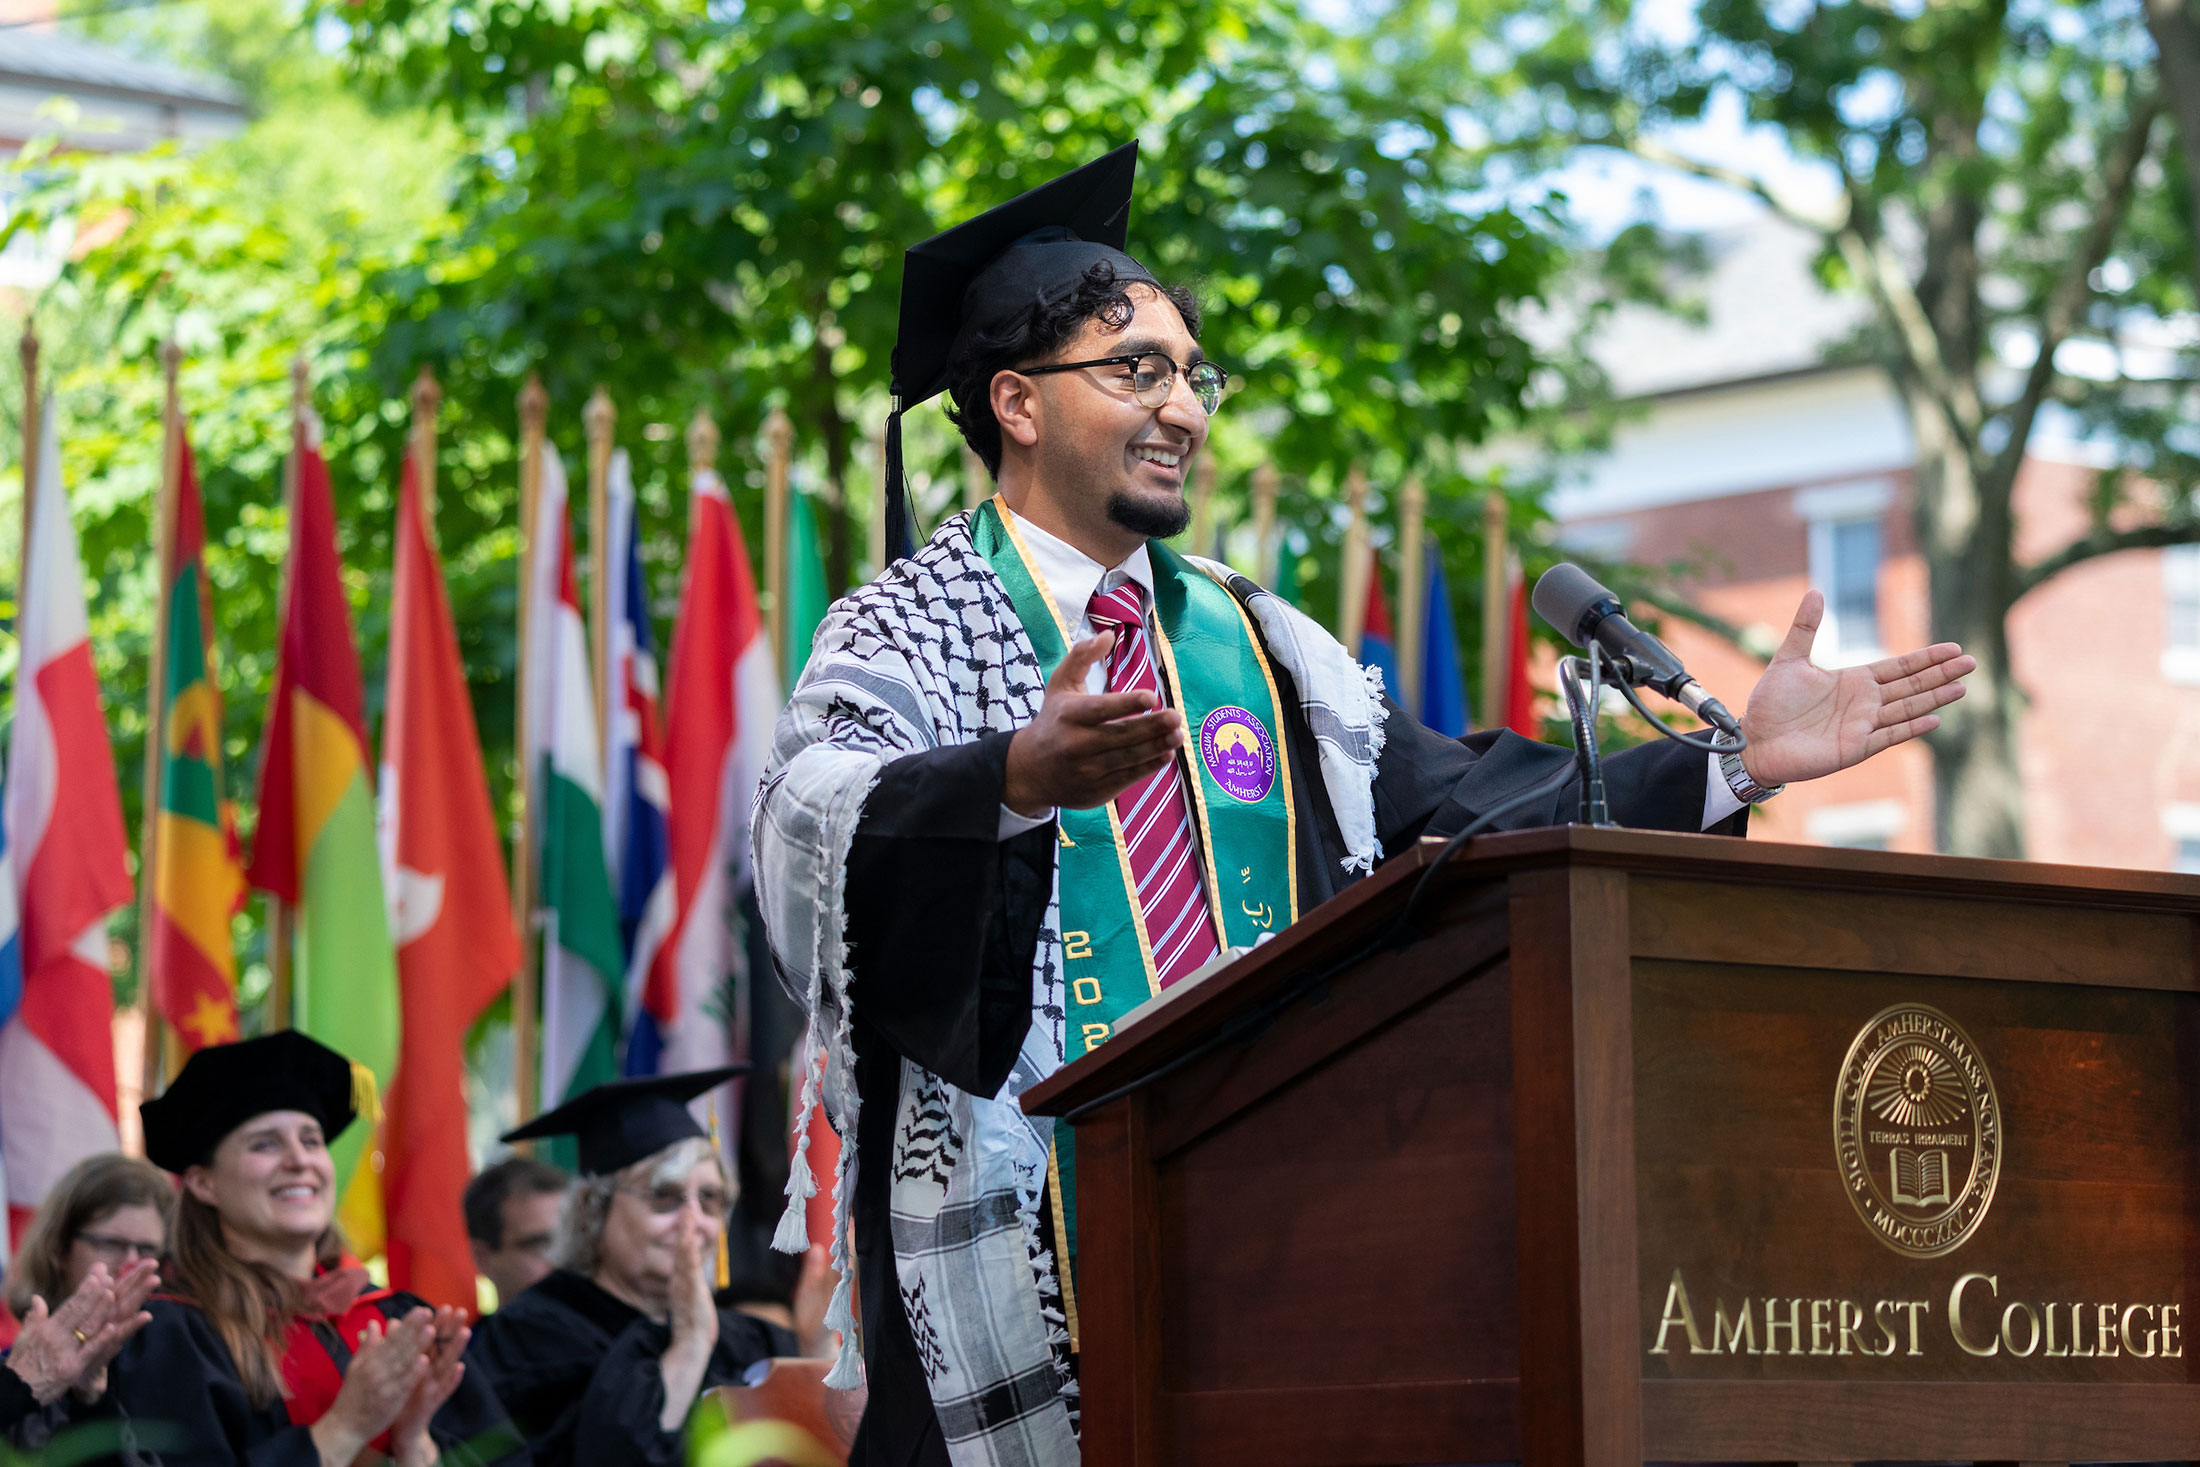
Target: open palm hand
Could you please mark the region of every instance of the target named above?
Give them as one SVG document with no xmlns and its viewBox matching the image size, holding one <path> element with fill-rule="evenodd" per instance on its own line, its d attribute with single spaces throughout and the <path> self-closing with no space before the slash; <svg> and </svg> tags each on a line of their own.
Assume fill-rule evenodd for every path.
<svg viewBox="0 0 2200 1467">
<path fill-rule="evenodd" d="M 1741 723 L 1750 743 L 1741 758 L 1752 779 L 1766 787 L 1819 777 L 1847 768 L 1885 749 L 1932 731 L 1941 722 L 1936 710 L 1964 695 L 1962 679 L 1977 663 L 1954 643 L 1940 643 L 1862 666 L 1828 670 L 1811 663 L 1810 655 L 1825 609 L 1821 592 L 1807 592 L 1784 640 L 1751 694 Z"/>
</svg>

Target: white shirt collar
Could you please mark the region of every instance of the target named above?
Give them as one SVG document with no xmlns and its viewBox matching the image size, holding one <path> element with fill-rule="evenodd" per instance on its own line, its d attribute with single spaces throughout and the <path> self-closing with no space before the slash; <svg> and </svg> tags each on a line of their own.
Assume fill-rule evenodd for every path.
<svg viewBox="0 0 2200 1467">
<path fill-rule="evenodd" d="M 1151 561 L 1144 541 L 1116 567 L 1105 567 L 1072 545 L 1037 526 L 1027 518 L 1017 516 L 1015 523 L 1038 573 L 1052 595 L 1064 625 L 1076 631 L 1086 623 L 1088 605 L 1095 592 L 1121 584 L 1126 579 L 1139 583 L 1150 608 L 1155 587 Z"/>
</svg>

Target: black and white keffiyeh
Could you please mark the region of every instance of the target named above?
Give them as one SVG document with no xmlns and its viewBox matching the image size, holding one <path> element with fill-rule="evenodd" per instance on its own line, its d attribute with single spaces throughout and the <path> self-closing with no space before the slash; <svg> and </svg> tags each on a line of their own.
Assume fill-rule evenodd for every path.
<svg viewBox="0 0 2200 1467">
<path fill-rule="evenodd" d="M 826 1318 L 844 1342 L 827 1384 L 849 1388 L 861 1379 L 850 1300 L 846 1211 L 854 1193 L 857 1109 L 845 925 L 845 865 L 863 807 L 883 765 L 897 757 L 1021 727 L 1036 715 L 1045 689 L 1039 662 L 998 578 L 972 544 L 967 514 L 953 517 L 919 552 L 834 605 L 818 631 L 807 668 L 779 722 L 753 819 L 758 901 L 780 973 L 809 1016 L 804 1085 L 794 1122 L 797 1150 L 775 1246 L 793 1253 L 807 1247 L 804 1205 L 818 1187 L 807 1160 L 809 1113 L 820 1103 L 842 1139 L 830 1250 L 841 1279 Z M 1023 1115 L 1017 1097 L 1065 1063 L 1058 882 L 1042 922 L 1032 980 L 1033 1024 L 999 1095 L 972 1096 L 904 1059 L 890 1166 L 889 1207 L 897 1286 L 955 1467 L 1076 1467 L 1078 1454 L 1071 1407 L 1076 1390 L 1055 1267 L 1038 1225 L 1052 1123 Z M 1291 673 L 1319 751 L 1320 772 L 1353 869 L 1370 871 L 1379 854 L 1371 788 L 1383 737 L 1380 680 L 1303 614 L 1217 563 L 1191 562 L 1243 601 L 1271 654 Z"/>
</svg>

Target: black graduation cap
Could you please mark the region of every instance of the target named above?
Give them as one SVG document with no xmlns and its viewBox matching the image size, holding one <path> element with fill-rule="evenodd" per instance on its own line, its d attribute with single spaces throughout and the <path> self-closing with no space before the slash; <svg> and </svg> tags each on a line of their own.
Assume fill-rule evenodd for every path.
<svg viewBox="0 0 2200 1467">
<path fill-rule="evenodd" d="M 173 1174 L 208 1161 L 218 1144 L 232 1131 L 253 1117 L 280 1110 L 300 1111 L 319 1120 L 326 1139 L 333 1140 L 356 1119 L 354 1067 L 342 1054 L 295 1030 L 286 1030 L 260 1037 L 205 1048 L 193 1053 L 163 1094 L 140 1105 L 146 1156 Z"/>
<path fill-rule="evenodd" d="M 889 555 L 907 555 L 913 550 L 900 448 L 900 414 L 946 390 L 946 368 L 959 343 L 976 330 L 998 330 L 1040 300 L 1072 289 L 1097 262 L 1111 264 L 1118 280 L 1157 283 L 1145 267 L 1124 252 L 1138 145 L 1133 142 L 906 250 L 897 339 L 892 355 L 892 406 L 886 437 L 886 536 Z"/>
<path fill-rule="evenodd" d="M 580 1173 L 596 1177 L 618 1172 L 676 1143 L 708 1134 L 687 1109 L 687 1102 L 749 1069 L 746 1064 L 678 1074 L 624 1079 L 599 1084 L 501 1137 L 506 1143 L 568 1134 L 576 1138 Z"/>
</svg>

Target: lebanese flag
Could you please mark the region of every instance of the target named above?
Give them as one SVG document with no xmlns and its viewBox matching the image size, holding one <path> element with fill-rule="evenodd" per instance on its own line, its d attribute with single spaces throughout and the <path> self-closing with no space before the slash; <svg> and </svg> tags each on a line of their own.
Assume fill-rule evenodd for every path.
<svg viewBox="0 0 2200 1467">
<path fill-rule="evenodd" d="M 463 1065 L 467 1032 L 484 1007 L 509 983 L 521 964 L 503 858 L 485 780 L 479 741 L 439 559 L 427 535 L 413 463 L 402 467 L 379 801 L 381 855 L 396 953 L 402 1022 L 398 1060 L 386 1110 L 384 1182 L 390 1283 L 440 1305 L 475 1308 L 475 1271 L 463 1218 L 462 1196 L 469 1174 Z"/>
<path fill-rule="evenodd" d="M 691 483 L 689 540 L 669 677 L 665 758 L 672 811 L 671 844 L 676 906 L 673 928 L 651 973 L 643 1005 L 652 1013 L 670 1013 L 659 1070 L 669 1074 L 747 1060 L 747 958 L 736 913 L 740 894 L 751 882 L 749 818 L 780 704 L 779 682 L 745 546 L 725 485 L 715 473 L 704 469 Z M 739 1116 L 727 1114 L 724 1133 L 739 1135 Z"/>
<path fill-rule="evenodd" d="M 17 1237 L 52 1185 L 77 1161 L 119 1147 L 106 918 L 132 898 L 126 840 L 103 706 L 88 640 L 81 559 L 65 496 L 50 398 L 42 415 L 32 530 L 19 597 L 19 662 L 4 811 L 7 848 L 14 860 L 23 986 L 20 1006 L 0 1034 L 0 1142 L 11 1227 Z"/>
</svg>

